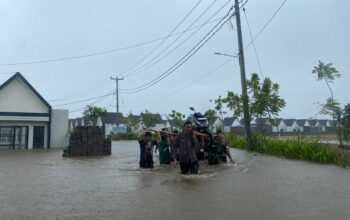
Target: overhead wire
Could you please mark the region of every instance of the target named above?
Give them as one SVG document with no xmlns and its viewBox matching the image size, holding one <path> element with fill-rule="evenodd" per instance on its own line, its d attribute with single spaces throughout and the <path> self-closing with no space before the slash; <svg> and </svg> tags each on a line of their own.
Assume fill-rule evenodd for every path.
<svg viewBox="0 0 350 220">
<path fill-rule="evenodd" d="M 87 105 L 94 105 L 99 102 L 111 96 L 106 96 L 104 97 L 103 97 L 99 99 L 98 99 L 95 101 Z M 81 107 L 70 111 L 69 112 L 69 113 L 73 113 L 84 109 L 86 106 Z"/>
<path fill-rule="evenodd" d="M 233 10 L 234 6 L 232 6 L 224 17 L 206 34 L 191 50 L 176 63 L 166 71 L 159 75 L 154 79 L 140 86 L 134 88 L 128 89 L 124 89 L 125 93 L 127 94 L 139 92 L 144 90 L 154 85 L 168 76 L 172 73 L 182 65 L 190 58 L 202 47 L 222 28 L 225 23 L 231 19 L 231 17 L 235 16 L 235 15 L 234 11 L 231 16 L 229 16 L 231 11 Z M 249 1 L 247 0 L 239 7 L 242 8 Z M 224 20 L 225 20 L 221 25 L 219 24 Z M 226 20 L 224 18 L 228 17 Z"/>
<path fill-rule="evenodd" d="M 155 59 L 161 55 L 168 49 L 172 46 L 183 36 L 185 32 L 184 33 L 180 35 L 174 40 L 166 47 L 150 60 L 133 71 L 124 75 L 125 77 L 129 77 L 147 69 L 157 63 L 164 58 L 171 53 L 169 53 L 165 56 L 164 56 L 160 59 L 159 59 L 155 62 L 153 64 L 149 65 L 148 64 L 152 63 Z M 212 7 L 214 5 L 217 0 L 215 0 L 196 18 L 185 30 L 186 32 Z M 200 26 L 195 32 L 195 33 L 199 31 L 201 28 Z M 193 36 L 193 32 L 192 34 L 189 36 Z M 183 41 L 181 44 L 182 44 L 185 42 Z M 231 0 L 227 1 L 230 2 Z M 145 67 L 146 65 L 146 68 L 142 68 Z"/>
<path fill-rule="evenodd" d="M 288 0 L 284 0 L 283 2 L 270 18 L 255 36 L 252 41 L 251 40 L 244 49 L 245 50 L 249 48 L 253 43 L 253 41 L 255 41 L 266 28 L 271 22 L 273 19 L 281 9 L 287 1 Z"/>
<path fill-rule="evenodd" d="M 114 92 L 111 92 L 101 96 L 91 98 L 87 99 L 80 100 L 72 102 L 65 103 L 57 105 L 52 106 L 54 107 L 63 106 L 74 104 L 88 101 L 101 98 L 103 97 L 110 96 L 116 93 L 115 92 L 113 89 Z"/>
<path fill-rule="evenodd" d="M 188 57 L 184 60 L 185 61 L 179 64 L 181 65 L 186 61 L 196 52 L 212 37 L 217 33 L 218 30 L 219 31 L 226 22 L 230 20 L 230 18 L 234 16 L 236 14 L 232 14 L 217 30 L 203 43 L 198 47 L 200 48 L 195 49 L 193 53 Z M 224 18 L 228 16 L 229 12 L 231 11 L 233 7 L 231 7 L 227 15 L 221 19 L 219 23 L 205 36 L 208 36 L 212 31 L 213 30 L 217 27 L 217 25 L 221 23 L 222 20 L 224 20 Z M 159 79 L 152 84 L 152 85 L 158 82 L 162 79 L 164 78 L 164 77 L 162 78 L 157 78 Z M 180 66 L 177 66 L 172 72 L 178 68 Z M 243 8 L 244 4 L 246 4 L 248 0 L 242 5 Z M 206 38 L 204 37 L 200 42 L 204 39 Z M 185 56 L 189 54 L 189 53 L 185 55 Z M 110 95 L 114 94 L 112 93 L 113 94 L 108 94 Z M 199 44 L 195 45 L 198 46 L 198 45 Z M 190 53 L 192 51 L 191 49 Z M 227 62 L 223 63 L 226 64 L 226 63 Z M 168 74 L 170 74 L 169 72 Z"/>
<path fill-rule="evenodd" d="M 164 49 L 156 56 L 145 64 L 140 67 L 134 71 L 133 71 L 126 75 L 126 77 L 130 77 L 138 74 L 148 69 L 158 63 L 162 60 L 168 56 L 178 48 L 182 45 L 188 40 L 196 34 L 204 25 L 202 25 L 192 33 L 180 43 L 175 47 L 163 56 L 155 61 L 154 61 L 159 56 L 173 45 L 176 41 L 182 37 L 182 35 L 181 35 L 177 38 L 170 44 Z M 195 23 L 210 9 L 215 2 L 215 1 L 210 5 L 209 5 L 203 13 L 189 26 L 186 30 L 190 28 Z M 231 0 L 228 0 L 225 4 L 216 11 L 207 21 L 208 21 L 211 19 L 221 11 Z M 151 63 L 153 61 L 155 62 Z"/>
<path fill-rule="evenodd" d="M 161 40 L 168 38 L 168 36 L 164 37 L 162 37 L 155 39 L 132 45 L 103 51 L 92 53 L 87 54 L 68 57 L 57 58 L 53 59 L 48 59 L 33 61 L 18 62 L 10 63 L 0 63 L 0 66 L 9 66 L 24 65 L 37 64 L 55 62 L 59 62 L 72 60 L 90 57 L 108 54 L 113 53 L 120 51 L 131 49 L 142 46 L 154 43 Z M 194 27 L 188 30 L 189 31 L 196 29 L 204 25 L 206 25 L 214 22 L 222 18 L 215 18 L 215 19 Z M 179 32 L 173 34 L 169 37 L 177 36 L 187 31 L 179 31 Z"/>
<path fill-rule="evenodd" d="M 120 75 L 124 75 L 128 72 L 136 67 L 145 60 L 149 57 L 171 36 L 177 29 L 189 16 L 198 6 L 202 0 L 199 0 L 191 9 L 185 16 L 165 38 L 152 50 L 146 55 L 130 67 L 126 70 L 121 73 Z"/>
<path fill-rule="evenodd" d="M 249 23 L 246 13 L 246 11 L 244 7 L 243 6 L 243 10 L 245 17 L 245 18 L 249 32 L 252 42 L 252 44 L 254 48 L 254 50 L 256 57 L 260 72 L 260 74 L 262 77 L 263 79 L 263 76 L 264 78 L 263 73 L 259 57 L 257 51 L 254 40 L 251 29 Z"/>
<path fill-rule="evenodd" d="M 144 106 L 158 102 L 163 100 L 184 90 L 189 87 L 199 82 L 207 77 L 212 74 L 216 72 L 227 64 L 233 60 L 235 59 L 233 58 L 231 58 L 218 66 L 206 74 L 205 75 L 201 75 L 201 77 L 197 78 L 190 83 L 182 87 L 167 95 L 149 102 L 138 105 L 128 106 L 130 108 Z"/>
<path fill-rule="evenodd" d="M 109 77 L 107 80 L 107 78 L 83 90 L 79 91 L 76 93 L 59 98 L 48 100 L 50 102 L 60 102 L 62 101 L 74 99 L 78 97 L 82 97 L 88 95 L 89 95 L 97 91 L 99 91 L 99 89 L 104 88 L 109 85 L 113 83 L 111 81 L 110 83 Z"/>
<path fill-rule="evenodd" d="M 230 17 L 229 15 L 233 8 L 233 5 L 229 10 L 227 14 L 206 34 L 192 49 L 177 62 L 171 67 L 166 71 L 161 74 L 154 79 L 140 86 L 130 89 L 124 89 L 125 93 L 133 93 L 141 91 L 150 87 L 154 85 L 172 73 L 182 65 L 191 57 L 202 47 L 218 32 L 229 19 L 235 15 L 235 13 L 233 13 Z M 223 22 L 222 21 L 228 17 L 228 19 L 222 23 Z"/>
</svg>

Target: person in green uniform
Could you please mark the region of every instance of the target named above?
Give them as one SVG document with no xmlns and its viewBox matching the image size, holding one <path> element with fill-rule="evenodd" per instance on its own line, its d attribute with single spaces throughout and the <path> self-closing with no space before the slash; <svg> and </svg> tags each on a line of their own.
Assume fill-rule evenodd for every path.
<svg viewBox="0 0 350 220">
<path fill-rule="evenodd" d="M 214 144 L 209 147 L 208 150 L 208 165 L 215 165 L 220 163 L 221 162 L 227 162 L 227 157 L 229 157 L 231 163 L 235 163 L 232 158 L 228 147 L 224 139 L 224 134 L 222 131 L 218 131 L 216 136 Z"/>
<path fill-rule="evenodd" d="M 171 162 L 171 152 L 170 154 L 171 139 L 170 134 L 166 134 L 167 130 L 166 128 L 163 128 L 162 131 L 158 132 L 158 137 L 159 143 L 156 147 L 155 149 L 155 153 L 156 153 L 158 149 L 159 153 L 159 160 L 160 164 L 170 164 Z M 163 131 L 165 132 L 162 132 Z"/>
</svg>

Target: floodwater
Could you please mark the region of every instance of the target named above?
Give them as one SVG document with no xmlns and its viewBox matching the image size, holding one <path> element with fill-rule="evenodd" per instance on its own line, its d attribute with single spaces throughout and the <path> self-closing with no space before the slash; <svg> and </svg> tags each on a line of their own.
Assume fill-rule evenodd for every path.
<svg viewBox="0 0 350 220">
<path fill-rule="evenodd" d="M 136 141 L 113 141 L 112 156 L 93 158 L 62 158 L 62 150 L 0 150 L 0 219 L 106 219 L 202 219 L 338 219 L 350 220 L 350 170 L 330 165 L 321 165 L 254 154 L 234 149 L 231 153 L 237 162 L 237 166 L 225 165 L 209 167 L 201 163 L 200 174 L 184 176 L 179 174 L 179 167 L 156 165 L 154 170 L 142 170 L 138 168 L 139 148 Z"/>
</svg>

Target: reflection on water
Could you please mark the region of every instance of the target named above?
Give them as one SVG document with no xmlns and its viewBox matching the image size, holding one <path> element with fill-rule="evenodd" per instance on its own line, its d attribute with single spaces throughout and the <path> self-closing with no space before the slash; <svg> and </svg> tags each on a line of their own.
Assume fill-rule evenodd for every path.
<svg viewBox="0 0 350 220">
<path fill-rule="evenodd" d="M 230 165 L 208 166 L 204 163 L 200 163 L 200 175 L 179 175 L 179 167 L 167 166 L 159 166 L 157 158 L 155 168 L 151 170 L 142 170 L 138 167 L 139 149 L 137 142 L 131 141 L 113 142 L 112 156 L 96 158 L 62 158 L 62 150 L 0 150 L 0 219 L 350 219 L 350 171 L 334 166 L 327 166 L 252 154 L 238 150 L 232 150 L 233 157 L 238 162 L 236 166 Z"/>
</svg>

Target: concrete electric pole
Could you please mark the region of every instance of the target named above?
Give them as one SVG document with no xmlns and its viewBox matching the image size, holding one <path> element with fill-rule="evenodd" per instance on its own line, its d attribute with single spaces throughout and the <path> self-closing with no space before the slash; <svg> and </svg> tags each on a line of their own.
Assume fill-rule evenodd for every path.
<svg viewBox="0 0 350 220">
<path fill-rule="evenodd" d="M 246 133 L 247 143 L 247 148 L 248 150 L 252 150 L 252 142 L 251 133 L 250 122 L 249 103 L 249 99 L 247 91 L 246 82 L 245 68 L 244 53 L 242 36 L 241 27 L 240 13 L 239 2 L 238 0 L 235 0 L 235 12 L 237 28 L 238 43 L 239 51 L 239 59 L 241 78 L 242 93 L 243 101 L 243 106 L 244 120 Z"/>
<path fill-rule="evenodd" d="M 119 126 L 119 92 L 118 94 L 119 90 L 119 86 L 118 84 L 119 80 L 124 80 L 124 77 L 121 78 L 115 77 L 116 78 L 110 77 L 111 80 L 115 80 L 116 82 L 116 125 Z"/>
</svg>

